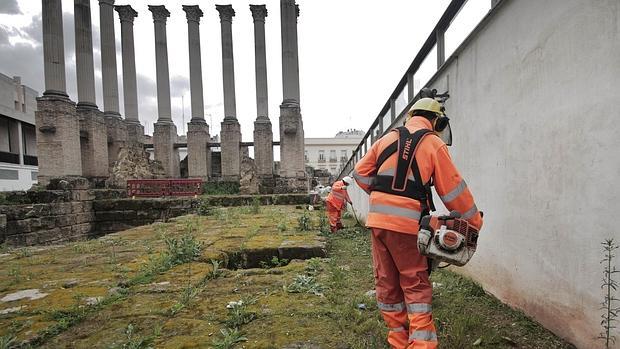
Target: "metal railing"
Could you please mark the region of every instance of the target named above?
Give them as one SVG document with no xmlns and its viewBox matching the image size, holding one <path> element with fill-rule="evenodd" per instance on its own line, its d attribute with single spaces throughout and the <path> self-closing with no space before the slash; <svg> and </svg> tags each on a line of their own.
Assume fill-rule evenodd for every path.
<svg viewBox="0 0 620 349">
<path fill-rule="evenodd" d="M 375 141 L 392 129 L 419 97 L 419 92 L 414 94 L 414 77 L 431 52 L 436 48 L 437 60 L 437 67 L 434 74 L 422 87 L 428 86 L 440 71 L 442 66 L 456 55 L 487 19 L 492 11 L 486 14 L 476 27 L 461 43 L 459 47 L 453 52 L 451 57 L 446 60 L 445 53 L 445 34 L 452 22 L 467 2 L 467 0 L 452 0 L 449 4 L 417 54 L 374 120 L 359 144 L 355 149 L 338 176 L 339 179 L 351 173 L 355 165 L 367 152 Z M 491 11 L 501 3 L 508 0 L 493 0 Z M 407 94 L 406 104 L 402 102 L 405 94 Z"/>
</svg>

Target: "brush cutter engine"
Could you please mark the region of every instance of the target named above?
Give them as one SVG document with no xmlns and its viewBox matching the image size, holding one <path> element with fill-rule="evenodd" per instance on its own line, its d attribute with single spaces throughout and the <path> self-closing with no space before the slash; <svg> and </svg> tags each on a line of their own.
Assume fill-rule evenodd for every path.
<svg viewBox="0 0 620 349">
<path fill-rule="evenodd" d="M 423 217 L 420 223 L 420 229 L 418 233 L 418 249 L 421 254 L 430 258 L 438 262 L 444 262 L 458 266 L 463 266 L 470 260 L 476 250 L 478 235 L 478 230 L 471 225 L 465 220 L 460 218 L 460 214 L 454 210 L 449 216 L 434 216 L 428 215 Z"/>
</svg>

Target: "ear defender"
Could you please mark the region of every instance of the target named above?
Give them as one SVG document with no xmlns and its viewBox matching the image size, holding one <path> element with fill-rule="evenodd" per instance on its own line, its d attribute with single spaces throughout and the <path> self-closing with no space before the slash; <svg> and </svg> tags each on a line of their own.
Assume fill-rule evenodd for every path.
<svg viewBox="0 0 620 349">
<path fill-rule="evenodd" d="M 446 116 L 441 116 L 437 118 L 434 126 L 434 130 L 438 132 L 441 132 L 448 126 L 449 122 L 450 119 Z"/>
</svg>

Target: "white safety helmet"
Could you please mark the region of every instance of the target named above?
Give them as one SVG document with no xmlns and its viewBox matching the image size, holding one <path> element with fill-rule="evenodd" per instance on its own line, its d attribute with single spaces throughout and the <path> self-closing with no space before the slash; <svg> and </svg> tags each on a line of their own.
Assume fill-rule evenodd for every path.
<svg viewBox="0 0 620 349">
<path fill-rule="evenodd" d="M 345 184 L 350 185 L 353 183 L 353 179 L 349 176 L 346 176 L 342 179 Z"/>
</svg>

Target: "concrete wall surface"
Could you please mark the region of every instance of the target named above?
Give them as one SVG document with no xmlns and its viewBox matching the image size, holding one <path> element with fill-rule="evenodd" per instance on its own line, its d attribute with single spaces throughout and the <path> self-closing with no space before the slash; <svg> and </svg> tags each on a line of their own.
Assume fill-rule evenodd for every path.
<svg viewBox="0 0 620 349">
<path fill-rule="evenodd" d="M 504 0 L 432 79 L 430 85 L 442 92 L 448 88 L 451 96 L 446 106 L 454 134 L 454 144 L 450 149 L 451 154 L 476 199 L 478 207 L 485 212 L 485 221 L 476 255 L 466 267 L 458 269 L 481 283 L 484 288 L 508 304 L 522 310 L 551 330 L 581 348 L 603 348 L 603 341 L 595 339 L 602 331 L 600 321 L 603 292 L 600 287 L 603 274 L 601 241 L 614 237 L 620 243 L 620 230 L 615 219 L 620 211 L 620 113 L 617 107 L 620 101 L 620 2 L 616 0 Z M 357 188 L 351 188 L 351 195 L 358 213 L 364 217 L 368 197 Z M 616 257 L 615 266 L 620 269 L 620 258 Z M 620 348 L 620 339 L 611 347 Z M 620 330 L 613 333 L 620 338 Z"/>
</svg>

